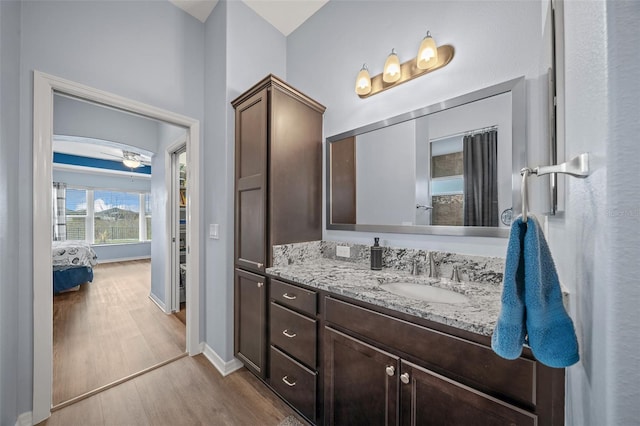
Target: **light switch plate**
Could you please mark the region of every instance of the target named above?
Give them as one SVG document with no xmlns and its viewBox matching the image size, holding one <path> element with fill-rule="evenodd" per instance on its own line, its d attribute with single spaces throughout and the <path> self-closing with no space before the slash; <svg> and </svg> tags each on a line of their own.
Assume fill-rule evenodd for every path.
<svg viewBox="0 0 640 426">
<path fill-rule="evenodd" d="M 214 239 L 219 239 L 219 224 L 210 224 L 209 234 L 209 238 Z"/>
<path fill-rule="evenodd" d="M 336 246 L 336 256 L 338 257 L 342 257 L 349 258 L 350 256 L 350 247 L 348 246 Z"/>
</svg>

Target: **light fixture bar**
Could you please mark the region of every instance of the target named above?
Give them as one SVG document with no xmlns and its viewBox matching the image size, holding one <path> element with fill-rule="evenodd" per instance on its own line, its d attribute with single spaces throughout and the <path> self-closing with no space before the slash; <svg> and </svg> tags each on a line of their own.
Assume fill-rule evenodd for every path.
<svg viewBox="0 0 640 426">
<path fill-rule="evenodd" d="M 371 78 L 371 91 L 367 94 L 357 94 L 361 98 L 366 98 L 388 89 L 394 87 L 418 77 L 439 69 L 447 65 L 452 59 L 454 55 L 454 48 L 450 44 L 437 47 L 438 57 L 437 63 L 433 66 L 427 69 L 419 69 L 416 64 L 416 59 L 415 57 L 401 64 L 401 76 L 398 81 L 391 83 L 384 82 L 382 73 Z"/>
</svg>

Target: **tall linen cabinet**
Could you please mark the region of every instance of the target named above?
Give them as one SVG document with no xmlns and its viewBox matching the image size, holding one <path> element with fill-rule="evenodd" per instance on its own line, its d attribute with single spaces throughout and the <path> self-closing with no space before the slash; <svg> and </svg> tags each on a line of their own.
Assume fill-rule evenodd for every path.
<svg viewBox="0 0 640 426">
<path fill-rule="evenodd" d="M 234 287 L 235 295 L 234 318 L 234 352 L 249 370 L 264 380 L 268 380 L 268 310 L 269 281 L 264 269 L 272 265 L 272 246 L 297 242 L 320 240 L 322 236 L 322 116 L 326 108 L 273 75 L 269 75 L 232 102 L 235 112 L 235 224 Z"/>
</svg>

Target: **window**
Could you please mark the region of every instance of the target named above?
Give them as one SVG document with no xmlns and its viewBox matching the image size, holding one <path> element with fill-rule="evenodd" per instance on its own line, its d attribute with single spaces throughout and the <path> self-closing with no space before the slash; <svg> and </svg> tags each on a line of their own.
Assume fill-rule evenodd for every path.
<svg viewBox="0 0 640 426">
<path fill-rule="evenodd" d="M 79 189 L 66 189 L 66 209 L 67 239 L 69 240 L 86 240 L 87 199 L 87 191 Z"/>
<path fill-rule="evenodd" d="M 67 239 L 83 240 L 97 244 L 123 244 L 151 240 L 151 193 L 136 193 L 107 190 L 96 190 L 75 188 L 67 190 Z"/>
</svg>

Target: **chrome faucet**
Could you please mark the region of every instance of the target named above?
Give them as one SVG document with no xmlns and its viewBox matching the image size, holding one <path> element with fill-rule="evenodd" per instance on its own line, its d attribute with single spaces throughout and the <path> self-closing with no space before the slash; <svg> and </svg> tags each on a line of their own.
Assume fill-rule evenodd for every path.
<svg viewBox="0 0 640 426">
<path fill-rule="evenodd" d="M 429 277 L 433 278 L 437 278 L 438 276 L 437 265 L 434 257 L 433 252 L 429 252 L 429 264 L 430 268 Z"/>
</svg>

